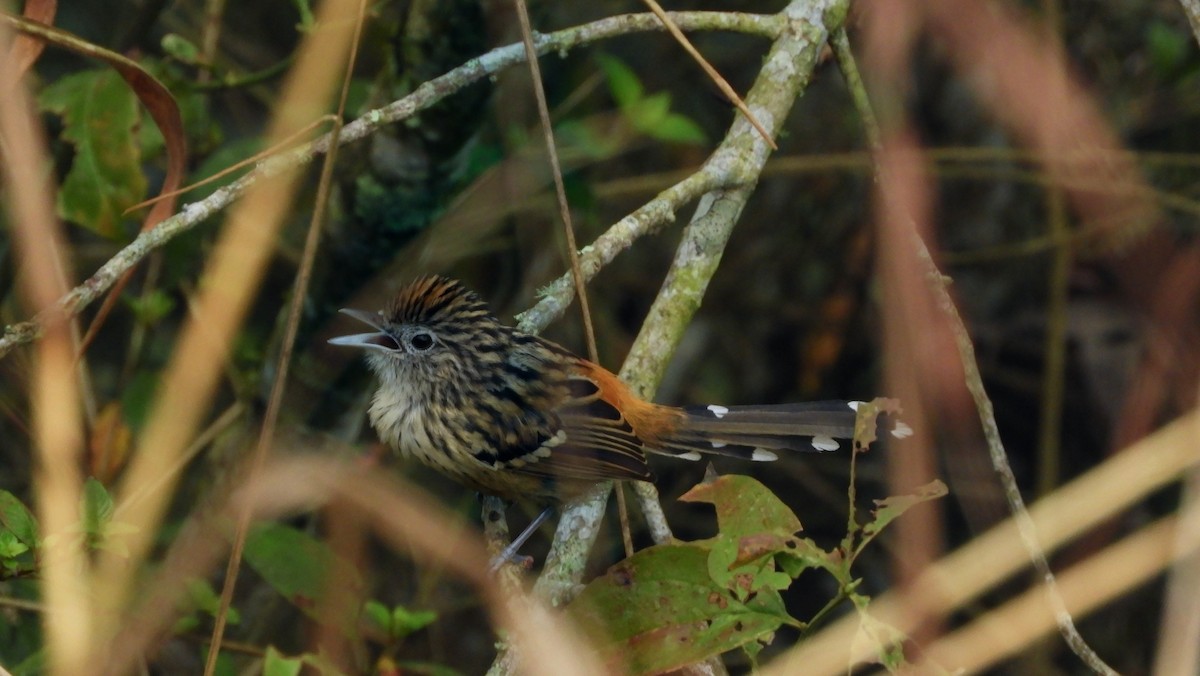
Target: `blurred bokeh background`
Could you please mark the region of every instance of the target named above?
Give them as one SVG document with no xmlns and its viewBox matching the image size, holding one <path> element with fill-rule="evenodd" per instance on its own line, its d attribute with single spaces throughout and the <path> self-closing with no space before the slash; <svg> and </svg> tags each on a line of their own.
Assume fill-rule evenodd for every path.
<svg viewBox="0 0 1200 676">
<path fill-rule="evenodd" d="M 1138 167 L 1155 210 L 1141 222 L 1119 223 L 1101 244 L 1089 243 L 1040 162 L 979 96 L 988 74 L 962 72 L 935 30 L 919 35 L 900 91 L 935 189 L 931 244 L 970 331 L 1011 464 L 1028 501 L 1051 491 L 1195 404 L 1198 257 L 1193 236 L 1200 201 L 1200 48 L 1180 4 L 1174 1 L 1047 2 L 1010 4 L 1044 40 L 1059 41 L 1070 71 Z M 568 269 L 527 70 L 515 67 L 342 150 L 284 405 L 277 453 L 317 445 L 404 473 L 474 524 L 478 497 L 417 465 L 399 465 L 378 447 L 364 417 L 373 383 L 358 355 L 326 346 L 324 338 L 352 327 L 336 315 L 338 307 L 379 308 L 402 283 L 425 271 L 463 278 L 506 320 L 536 302 L 538 290 Z M 863 126 L 835 60 L 827 54 L 792 114 L 655 399 L 673 404 L 786 402 L 813 399 L 866 399 L 885 393 L 876 256 L 872 160 Z M 541 60 L 579 243 L 583 244 L 700 165 L 737 113 L 675 42 L 659 32 L 623 36 Z M 307 3 L 230 3 L 212 25 L 212 3 L 98 1 L 60 6 L 54 25 L 142 62 L 171 89 L 182 109 L 190 152 L 187 184 L 255 153 L 306 22 Z M 87 352 L 87 474 L 108 485 L 120 475 L 219 231 L 218 217 L 169 243 L 139 268 Z M 227 489 L 238 460 L 251 448 L 274 375 L 288 299 L 311 211 L 317 176 L 307 174 L 228 363 L 209 421 L 233 411 L 184 473 L 160 546 L 196 506 Z M 396 100 L 427 80 L 520 36 L 512 4 L 495 0 L 387 0 L 370 5 L 346 118 Z M 495 639 L 474 593 L 437 571 L 375 545 L 361 560 L 362 583 L 373 600 L 437 613 L 436 621 L 400 639 L 368 643 L 366 663 L 385 654 L 417 673 L 481 673 L 493 659 Z M 940 550 L 952 550 L 1006 517 L 1008 509 L 969 409 L 926 411 L 938 475 L 952 490 L 936 509 Z M 659 233 L 639 241 L 597 276 L 589 290 L 601 362 L 617 371 L 662 281 L 690 208 Z M 136 236 L 140 217 L 119 212 L 155 190 L 163 175 L 163 145 L 148 118 L 135 116 L 119 133 L 112 154 L 142 180 L 104 194 L 116 215 L 101 222 L 64 206 L 76 284 Z M 83 151 L 71 113 L 106 119 L 128 96 L 104 88 L 104 66 L 52 47 L 39 59 L 33 79 L 59 180 L 78 172 Z M 830 548 L 846 533 L 847 456 L 788 456 L 767 467 L 716 461 L 717 470 L 756 475 L 793 507 L 813 540 Z M 1127 673 L 1150 673 L 1165 590 L 1161 576 L 1079 622 L 1084 635 L 1115 668 Z M 34 468 L 28 421 L 29 354 L 19 349 L 0 361 L 0 488 L 30 501 Z M 228 635 L 249 654 L 267 645 L 298 653 L 312 636 L 303 614 L 252 570 L 241 579 L 235 601 L 241 619 Z M 8 601 L 36 598 L 35 574 L 0 577 L 0 655 L 12 666 L 34 654 L 40 641 L 36 614 Z M 754 81 L 770 41 L 761 37 L 707 31 L 691 36 L 697 48 L 740 92 Z M 708 537 L 716 529 L 709 510 L 673 499 L 702 479 L 705 463 L 656 463 L 669 520 L 681 539 Z M 1172 486 L 1062 551 L 1052 561 L 1065 567 L 1179 505 L 1179 487 Z M 532 23 L 542 33 L 645 8 L 637 2 L 531 3 Z M 150 673 L 194 673 L 200 668 L 207 616 L 162 644 Z M 1076 658 L 1053 636 L 994 673 L 1082 673 Z M 18 260 L 7 235 L 0 235 L 0 320 L 7 324 L 26 318 L 15 288 Z M 888 495 L 886 446 L 862 456 L 857 471 L 862 506 Z M 802 578 L 787 594 L 794 617 L 809 617 L 836 593 L 828 580 Z M 886 538 L 858 564 L 868 593 L 889 588 L 894 572 Z M 700 3 L 680 0 L 666 9 L 775 13 L 781 2 Z M 545 334 L 582 354 L 586 345 L 574 307 Z M 621 556 L 620 533 L 612 520 L 591 560 L 597 574 Z M 855 47 L 872 4 L 854 3 L 845 25 Z M 950 622 L 973 618 L 1012 589 L 1000 589 Z M 526 552 L 541 561 L 552 530 L 548 527 Z M 313 515 L 290 524 L 319 535 L 322 519 Z M 179 198 L 186 204 L 209 193 L 229 177 Z M 797 639 L 790 629 L 764 655 Z M 635 543 L 650 543 L 634 515 Z M 646 105 L 669 109 L 646 122 Z M 733 670 L 748 670 L 744 656 L 731 657 Z"/>
</svg>

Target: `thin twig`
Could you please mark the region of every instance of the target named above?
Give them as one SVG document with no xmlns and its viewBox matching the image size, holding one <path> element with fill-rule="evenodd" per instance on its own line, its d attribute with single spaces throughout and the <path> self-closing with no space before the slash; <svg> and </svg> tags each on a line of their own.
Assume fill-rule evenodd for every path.
<svg viewBox="0 0 1200 676">
<path fill-rule="evenodd" d="M 585 275 L 593 274 L 644 228 L 645 221 L 670 215 L 683 206 L 673 201 L 690 192 L 691 183 L 710 185 L 685 232 L 671 269 L 621 372 L 622 379 L 641 396 L 650 397 L 667 362 L 699 303 L 709 278 L 715 270 L 728 237 L 768 157 L 769 149 L 746 119 L 737 118 L 723 142 L 699 171 L 615 225 L 584 252 L 581 261 Z M 780 126 L 816 64 L 828 28 L 808 23 L 808 16 L 837 16 L 844 3 L 833 0 L 814 10 L 809 2 L 797 0 L 779 14 L 790 26 L 773 45 L 747 98 L 762 118 Z M 602 485 L 592 494 L 566 507 L 543 573 L 534 590 L 555 605 L 570 597 L 582 574 L 584 560 L 596 533 L 610 486 Z M 571 278 L 567 275 L 548 287 L 541 302 L 520 318 L 523 327 L 531 328 L 569 303 Z M 654 521 L 660 508 L 652 484 L 636 486 L 649 520 Z M 664 522 L 654 529 L 656 538 L 669 536 Z"/>
<path fill-rule="evenodd" d="M 544 135 L 547 155 L 551 165 L 553 180 L 568 251 L 568 257 L 573 281 L 578 294 L 589 358 L 594 363 L 599 363 L 599 357 L 587 293 L 580 264 L 575 235 L 549 112 L 527 7 L 525 0 L 515 0 L 521 31 L 541 125 Z M 617 491 L 617 500 L 620 524 L 627 556 L 633 555 L 632 542 L 629 529 L 628 512 L 623 492 Z"/>
<path fill-rule="evenodd" d="M 8 213 L 15 258 L 20 261 L 18 288 L 25 306 L 47 316 L 47 338 L 37 348 L 30 375 L 29 401 L 35 470 L 32 478 L 39 530 L 43 533 L 68 533 L 77 520 L 82 484 L 80 469 L 83 445 L 80 397 L 73 356 L 71 318 L 55 310 L 55 300 L 69 287 L 67 240 L 54 211 L 54 189 L 49 174 L 37 168 L 50 166 L 46 140 L 19 72 L 17 60 L 0 58 L 0 144 L 5 159 L 0 164 L 0 179 L 6 187 L 4 205 Z M 92 567 L 79 538 L 66 537 L 55 547 L 42 547 L 39 563 L 41 597 L 46 605 L 43 646 L 47 674 L 86 673 L 92 648 L 97 644 L 90 589 Z M 12 37 L 7 25 L 0 25 L 0 54 L 8 55 Z"/>
<path fill-rule="evenodd" d="M 708 76 L 717 86 L 725 97 L 741 112 L 760 134 L 765 142 L 774 150 L 779 150 L 771 135 L 747 106 L 743 100 L 732 87 L 720 74 L 698 51 L 658 3 L 654 0 L 642 0 L 662 22 L 670 34 L 701 67 Z"/>
<path fill-rule="evenodd" d="M 994 471 L 998 474 L 1023 543 L 1038 574 L 1044 581 L 1047 596 L 1054 610 L 1061 634 L 1076 655 L 1097 673 L 1116 674 L 1085 641 L 1079 633 L 1060 593 L 1007 458 L 1007 453 L 1001 440 L 992 404 L 984 386 L 970 335 L 947 289 L 947 278 L 940 272 L 925 243 L 918 234 L 914 223 L 910 228 L 912 245 L 930 291 L 948 324 L 957 346 L 967 388 L 973 398 L 980 420 Z M 880 154 L 887 146 L 865 90 L 853 96 L 856 105 L 866 107 L 859 111 L 864 125 L 868 126 L 868 138 L 881 139 L 881 144 L 875 151 Z M 847 44 L 845 49 L 839 50 L 839 62 L 844 67 L 850 65 L 855 75 L 854 58 Z M 877 179 L 886 185 L 889 176 L 881 175 Z M 861 85 L 861 79 L 854 78 Z"/>
<path fill-rule="evenodd" d="M 586 290 L 580 266 L 572 220 L 547 103 L 536 49 L 525 0 L 515 0 L 527 62 L 531 74 L 532 84 L 545 143 L 547 156 L 551 166 L 560 215 L 567 244 L 571 272 L 580 302 L 589 357 L 596 364 L 599 360 Z"/>
<path fill-rule="evenodd" d="M 338 147 L 333 145 L 325 156 L 300 265 L 293 287 L 278 363 L 258 441 L 252 457 L 247 481 L 256 480 L 269 453 L 282 404 L 297 333 L 320 240 L 321 227 L 325 219 Z M 213 675 L 220 651 L 251 520 L 251 512 L 248 505 L 239 515 L 225 574 L 218 612 L 215 617 L 205 669 L 205 676 Z M 335 137 L 340 133 L 365 15 L 367 0 L 359 0 L 353 34 L 347 46 L 348 52 L 331 134 Z"/>
<path fill-rule="evenodd" d="M 251 185 L 312 161 L 315 156 L 327 151 L 335 137 L 339 145 L 365 138 L 384 126 L 413 116 L 473 83 L 524 60 L 523 44 L 498 48 L 419 86 L 413 93 L 382 108 L 371 111 L 345 126 L 337 137 L 326 135 L 313 142 L 261 162 L 255 170 L 204 199 L 186 206 L 179 212 L 138 237 L 99 268 L 91 277 L 58 300 L 55 310 L 72 317 L 109 289 L 120 276 L 152 251 L 221 211 L 240 198 Z M 613 17 L 540 36 L 536 46 L 539 54 L 562 53 L 578 46 L 621 35 L 663 29 L 660 19 L 648 13 Z M 725 30 L 775 38 L 784 24 L 778 17 L 724 12 L 684 12 L 671 15 L 676 24 L 687 30 Z M 0 359 L 17 346 L 37 339 L 51 315 L 47 314 L 6 327 L 0 342 Z"/>
</svg>

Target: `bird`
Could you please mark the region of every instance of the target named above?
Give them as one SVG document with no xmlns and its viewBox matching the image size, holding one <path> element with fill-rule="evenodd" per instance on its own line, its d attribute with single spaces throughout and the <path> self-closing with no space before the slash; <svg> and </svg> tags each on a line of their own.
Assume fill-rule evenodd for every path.
<svg viewBox="0 0 1200 676">
<path fill-rule="evenodd" d="M 379 381 L 367 414 L 379 438 L 403 457 L 414 459 L 474 490 L 507 500 L 559 504 L 606 480 L 654 481 L 648 453 L 695 461 L 712 454 L 757 461 L 774 461 L 779 450 L 831 452 L 854 435 L 858 402 L 834 401 L 765 405 L 676 407 L 644 401 L 610 371 L 551 341 L 501 323 L 478 294 L 456 280 L 430 274 L 410 282 L 382 311 L 340 310 L 371 327 L 372 331 L 330 339 L 331 344 L 364 349 L 367 363 Z M 894 437 L 906 437 L 912 430 L 896 419 L 889 430 Z"/>
</svg>

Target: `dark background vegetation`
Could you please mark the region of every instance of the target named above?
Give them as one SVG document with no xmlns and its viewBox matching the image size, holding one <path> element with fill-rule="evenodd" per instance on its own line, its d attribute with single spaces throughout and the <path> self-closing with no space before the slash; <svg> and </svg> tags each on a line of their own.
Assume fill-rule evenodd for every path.
<svg viewBox="0 0 1200 676">
<path fill-rule="evenodd" d="M 508 195 L 491 173 L 502 159 L 527 155 L 504 172 L 545 171 L 528 141 L 539 133 L 526 70 L 514 69 L 343 151 L 338 162 L 332 208 L 308 301 L 283 422 L 286 436 L 332 435 L 356 441 L 366 453 L 380 453 L 363 417 L 372 382 L 362 362 L 321 344 L 338 307 L 374 298 L 421 271 L 467 279 L 505 319 L 533 303 L 537 289 L 565 271 L 564 247 L 548 181 L 533 194 Z M 871 168 L 862 126 L 834 61 L 827 60 L 797 105 L 656 399 L 673 403 L 745 403 L 871 397 L 880 392 L 878 292 L 872 280 Z M 545 86 L 569 160 L 566 178 L 580 243 L 586 243 L 673 180 L 665 175 L 697 167 L 736 114 L 694 64 L 663 34 L 640 34 L 543 59 Z M 929 161 L 938 185 L 937 244 L 956 299 L 969 324 L 1014 468 L 1029 499 L 1038 493 L 1038 441 L 1051 248 L 1012 246 L 1047 236 L 1046 191 L 1039 169 L 1014 153 L 993 160 Z M 1160 238 L 1168 248 L 1190 242 L 1195 223 L 1200 119 L 1200 54 L 1177 2 L 1056 3 L 1053 17 L 1072 65 L 1128 149 L 1141 154 L 1149 183 L 1186 207 L 1167 208 L 1146 238 Z M 168 33 L 198 42 L 205 4 L 103 1 L 62 5 L 56 25 L 148 64 L 181 100 L 190 139 L 189 183 L 252 153 L 267 121 L 282 71 L 297 44 L 299 15 L 291 3 L 229 3 L 211 75 L 163 50 Z M 1156 266 L 1153 258 L 1129 259 L 1126 250 L 1077 258 L 1071 269 L 1067 361 L 1056 483 L 1075 477 L 1110 454 L 1130 379 L 1147 348 L 1143 311 L 1125 291 Z M 138 428 L 158 371 L 164 366 L 219 224 L 211 222 L 171 243 L 160 255 L 149 288 L 144 265 L 87 355 L 97 412 L 88 449 L 91 473 L 107 483 L 119 474 L 126 430 Z M 372 6 L 347 117 L 398 98 L 418 84 L 500 44 L 520 39 L 508 2 L 380 2 Z M 236 458 L 247 451 L 270 384 L 281 327 L 314 190 L 303 190 L 236 348 L 215 411 L 244 403 L 239 422 L 189 466 L 173 513 L 179 518 L 226 481 Z M 362 577 L 370 599 L 437 613 L 437 621 L 402 640 L 369 642 L 369 655 L 479 674 L 494 656 L 494 637 L 471 591 L 380 547 L 370 551 Z M 602 362 L 616 371 L 654 297 L 680 234 L 677 225 L 632 247 L 599 275 L 589 289 Z M 909 108 L 927 147 L 1015 149 L 1015 143 L 975 102 L 970 88 L 944 65 L 937 38 L 926 38 L 913 64 Z M 846 456 L 787 457 L 767 469 L 717 462 L 721 472 L 755 473 L 798 513 L 810 537 L 830 547 L 845 533 Z M 965 542 L 1007 514 L 979 441 L 956 439 L 938 459 L 952 496 L 942 502 L 947 550 Z M 1084 634 L 1116 668 L 1139 674 L 1152 661 L 1162 590 L 1158 580 L 1081 622 Z M 230 638 L 247 647 L 302 652 L 310 635 L 303 617 L 251 571 L 241 580 Z M 32 474 L 26 390 L 28 358 L 19 350 L 0 363 L 0 487 L 29 500 Z M 672 142 L 635 128 L 618 110 L 601 54 L 625 63 L 647 93 L 668 92 L 671 110 L 693 122 L 705 141 Z M 740 92 L 757 74 L 768 41 L 740 35 L 707 33 L 694 36 L 696 46 Z M 672 500 L 702 478 L 703 464 L 656 464 L 671 523 L 682 539 L 706 537 L 715 527 L 707 509 Z M 70 222 L 76 277 L 86 276 L 136 234 L 137 216 L 128 216 L 111 233 Z M 643 7 L 628 2 L 532 3 L 534 26 L 544 32 Z M 39 641 L 36 615 L 0 601 L 0 657 L 10 667 L 32 654 Z M 469 219 L 470 241 L 433 270 L 417 259 L 411 246 L 418 234 L 441 227 L 448 214 Z M 158 653 L 152 673 L 192 673 L 199 669 L 208 616 Z M 1082 667 L 1052 639 L 997 673 L 1078 673 Z M 1156 497 L 1099 535 L 1066 551 L 1062 563 L 1079 558 L 1121 532 L 1175 506 L 1174 492 Z M 395 466 L 441 497 L 470 523 L 477 519 L 477 497 L 418 466 Z M 51 48 L 37 64 L 34 92 L 102 66 Z M 0 317 L 6 324 L 25 318 L 16 298 L 12 245 L 0 234 Z M 864 505 L 887 494 L 879 449 L 861 460 L 858 492 Z M 59 177 L 70 172 L 76 154 L 60 116 L 44 112 Z M 815 578 L 790 590 L 795 616 L 809 616 L 835 592 Z M 859 565 L 868 590 L 884 590 L 890 578 L 886 541 Z M 144 120 L 139 137 L 151 189 L 162 176 L 160 148 Z M 582 353 L 585 343 L 574 311 L 550 328 L 547 335 Z M 620 557 L 620 536 L 611 522 L 592 563 L 597 573 Z M 674 3 L 667 8 L 774 12 L 781 3 Z M 3 599 L 33 599 L 31 579 L 0 580 Z M 1186 407 L 1184 398 L 1158 408 L 1155 423 Z M 334 379 L 311 376 L 317 362 L 337 373 Z M 292 523 L 319 535 L 319 517 Z M 1041 21 L 1051 3 L 1025 3 Z M 528 552 L 542 558 L 550 530 Z M 218 86 L 226 75 L 250 80 L 235 87 Z M 635 542 L 649 543 L 634 516 Z"/>
</svg>

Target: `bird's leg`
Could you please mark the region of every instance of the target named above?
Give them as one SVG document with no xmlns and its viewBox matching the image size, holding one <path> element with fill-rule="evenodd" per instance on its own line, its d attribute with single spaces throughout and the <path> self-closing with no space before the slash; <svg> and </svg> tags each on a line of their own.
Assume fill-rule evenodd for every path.
<svg viewBox="0 0 1200 676">
<path fill-rule="evenodd" d="M 489 568 L 490 573 L 495 574 L 504 563 L 517 561 L 517 554 L 519 550 L 532 534 L 539 527 L 554 513 L 554 507 L 547 507 L 535 517 L 525 529 L 512 540 L 510 544 L 505 547 L 503 551 L 492 559 Z"/>
</svg>

